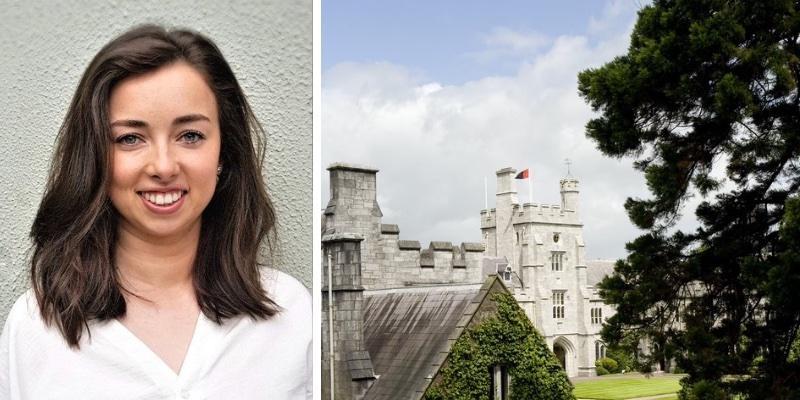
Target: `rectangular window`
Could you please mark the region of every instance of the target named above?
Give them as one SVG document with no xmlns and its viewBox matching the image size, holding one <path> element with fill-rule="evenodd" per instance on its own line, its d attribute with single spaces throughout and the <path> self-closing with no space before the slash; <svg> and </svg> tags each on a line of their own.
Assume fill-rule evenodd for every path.
<svg viewBox="0 0 800 400">
<path fill-rule="evenodd" d="M 551 253 L 551 270 L 554 271 L 563 271 L 564 252 L 556 251 L 552 252 Z"/>
<path fill-rule="evenodd" d="M 565 291 L 553 291 L 552 297 L 553 305 L 553 318 L 558 319 L 564 319 L 564 297 Z"/>
<path fill-rule="evenodd" d="M 592 308 L 591 311 L 591 323 L 594 324 L 602 324 L 602 308 L 597 307 L 599 308 Z"/>
<path fill-rule="evenodd" d="M 507 370 L 505 366 L 495 365 L 489 368 L 491 377 L 490 395 L 490 399 L 495 400 L 507 400 L 509 393 L 509 383 Z"/>
</svg>

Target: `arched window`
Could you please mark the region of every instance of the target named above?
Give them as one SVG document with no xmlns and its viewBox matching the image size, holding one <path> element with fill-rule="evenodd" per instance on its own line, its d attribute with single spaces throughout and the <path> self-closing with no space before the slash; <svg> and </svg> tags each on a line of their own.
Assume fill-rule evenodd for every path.
<svg viewBox="0 0 800 400">
<path fill-rule="evenodd" d="M 605 352 L 605 347 L 604 343 L 600 341 L 596 341 L 595 344 L 595 352 L 596 358 L 594 359 L 598 360 L 605 357 L 606 353 Z"/>
</svg>

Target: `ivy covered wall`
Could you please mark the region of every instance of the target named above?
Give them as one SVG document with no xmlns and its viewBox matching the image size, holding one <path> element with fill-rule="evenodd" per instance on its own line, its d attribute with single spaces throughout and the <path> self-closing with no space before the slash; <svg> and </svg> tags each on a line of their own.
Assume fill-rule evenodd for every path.
<svg viewBox="0 0 800 400">
<path fill-rule="evenodd" d="M 506 292 L 495 292 L 489 294 L 489 299 L 496 308 L 496 312 L 468 326 L 454 344 L 446 361 L 423 396 L 427 400 L 489 400 L 491 377 L 489 373 L 490 368 L 496 365 L 506 366 L 510 383 L 509 400 L 549 399 L 576 399 L 572 393 L 573 387 L 551 350 L 510 294 Z"/>
</svg>

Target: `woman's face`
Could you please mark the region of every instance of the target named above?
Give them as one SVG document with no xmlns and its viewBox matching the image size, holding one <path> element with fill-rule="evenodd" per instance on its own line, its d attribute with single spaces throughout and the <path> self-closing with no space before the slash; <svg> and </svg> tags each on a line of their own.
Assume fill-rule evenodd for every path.
<svg viewBox="0 0 800 400">
<path fill-rule="evenodd" d="M 121 229 L 145 239 L 179 237 L 199 228 L 201 215 L 213 196 L 216 185 L 221 143 L 217 104 L 213 93 L 199 72 L 184 62 L 176 62 L 149 73 L 124 79 L 111 91 L 110 106 L 110 119 L 112 135 L 112 177 L 109 193 L 111 201 L 121 216 Z"/>
</svg>

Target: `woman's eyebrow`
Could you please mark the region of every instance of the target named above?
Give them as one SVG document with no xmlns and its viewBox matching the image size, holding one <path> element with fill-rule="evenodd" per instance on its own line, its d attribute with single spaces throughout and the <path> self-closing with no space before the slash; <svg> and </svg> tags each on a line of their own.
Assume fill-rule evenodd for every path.
<svg viewBox="0 0 800 400">
<path fill-rule="evenodd" d="M 187 115 L 181 116 L 174 119 L 173 125 L 178 125 L 192 122 L 201 121 L 207 121 L 211 122 L 209 118 L 201 114 L 189 114 Z"/>
<path fill-rule="evenodd" d="M 186 114 L 188 115 L 179 116 L 173 120 L 172 125 L 179 125 L 199 121 L 210 121 L 210 119 L 204 115 L 200 114 Z M 139 120 L 127 119 L 125 120 L 118 120 L 111 123 L 111 127 L 118 126 L 138 128 L 143 128 L 148 126 L 147 122 Z"/>
<path fill-rule="evenodd" d="M 116 121 L 115 121 L 110 124 L 112 127 L 116 126 L 131 127 L 138 128 L 147 127 L 148 125 L 146 122 L 138 120 L 118 120 Z"/>
</svg>

